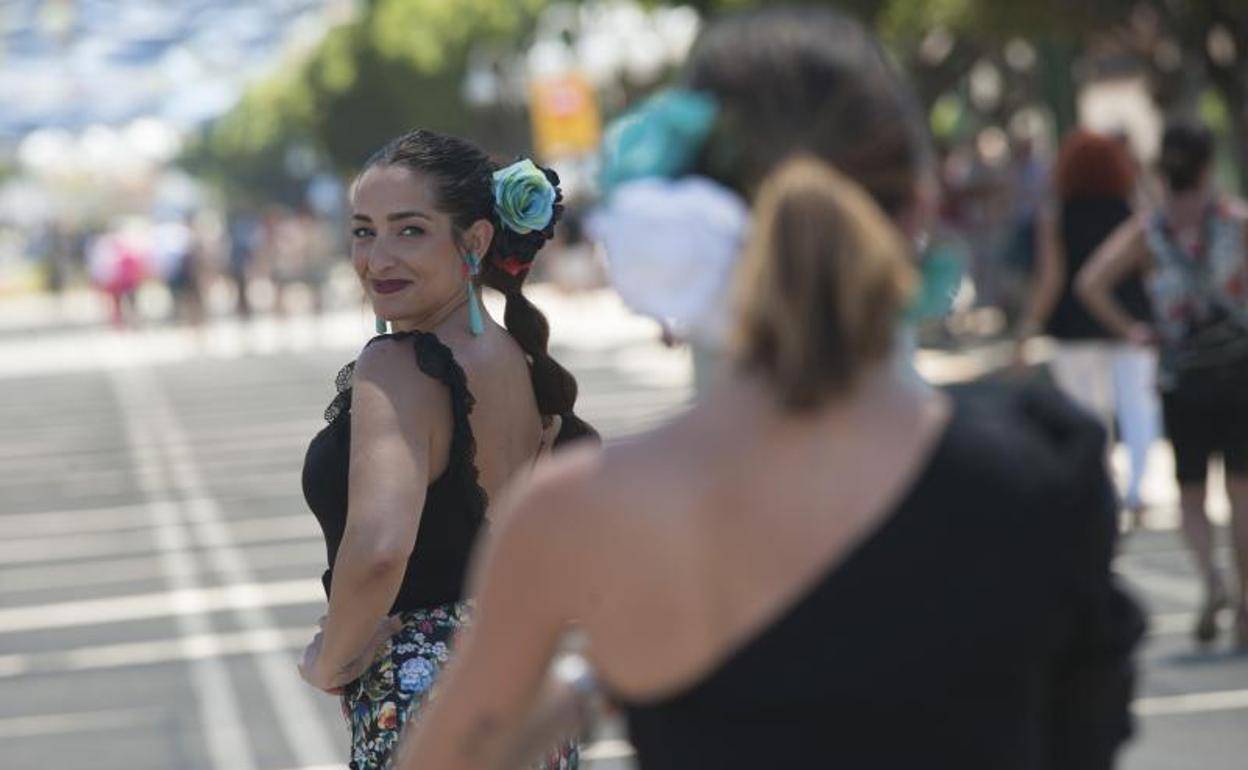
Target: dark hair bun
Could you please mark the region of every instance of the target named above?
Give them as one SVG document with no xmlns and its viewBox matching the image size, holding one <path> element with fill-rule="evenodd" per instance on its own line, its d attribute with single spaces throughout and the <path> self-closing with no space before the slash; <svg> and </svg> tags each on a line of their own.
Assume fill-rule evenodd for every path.
<svg viewBox="0 0 1248 770">
<path fill-rule="evenodd" d="M 1181 192 L 1190 190 L 1198 186 L 1205 171 L 1212 162 L 1214 153 L 1214 138 L 1212 132 L 1203 124 L 1180 121 L 1168 125 L 1163 134 L 1158 166 L 1173 192 Z"/>
</svg>

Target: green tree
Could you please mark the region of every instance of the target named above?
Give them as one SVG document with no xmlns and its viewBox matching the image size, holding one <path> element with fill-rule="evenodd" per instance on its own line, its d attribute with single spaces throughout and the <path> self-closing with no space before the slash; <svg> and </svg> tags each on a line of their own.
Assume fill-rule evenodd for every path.
<svg viewBox="0 0 1248 770">
<path fill-rule="evenodd" d="M 1060 132 L 1075 121 L 1075 84 L 1071 67 L 1091 47 L 1109 47 L 1133 52 L 1140 66 L 1149 74 L 1157 104 L 1167 115 L 1199 115 L 1205 85 L 1212 87 L 1226 109 L 1229 146 L 1242 189 L 1248 192 L 1248 2 L 1241 0 L 943 0 L 827 0 L 871 22 L 911 72 L 920 95 L 929 105 L 967 73 L 974 63 L 1014 37 L 1026 38 L 1038 49 L 1039 91 L 1053 112 Z M 917 56 L 922 39 L 934 29 L 948 30 L 955 38 L 954 46 L 936 67 Z M 699 0 L 693 4 L 707 12 L 768 4 L 769 0 Z"/>
<path fill-rule="evenodd" d="M 1248 192 L 1248 5 L 1240 0 L 1193 0 L 1183 3 L 1148 0 L 1137 5 L 1134 13 L 1114 26 L 1115 37 L 1127 48 L 1133 51 L 1152 76 L 1155 95 L 1163 110 L 1172 115 L 1208 118 L 1202 111 L 1202 103 L 1209 106 L 1210 100 L 1201 99 L 1206 85 L 1212 88 L 1225 110 L 1225 132 L 1241 192 Z"/>
<path fill-rule="evenodd" d="M 275 199 L 295 205 L 302 200 L 302 181 L 290 172 L 288 157 L 293 148 L 315 146 L 311 120 L 312 97 L 297 67 L 287 67 L 248 92 L 232 110 L 216 121 L 189 145 L 180 162 L 192 172 L 216 183 L 236 202 L 250 205 Z"/>
<path fill-rule="evenodd" d="M 462 86 L 472 46 L 487 41 L 515 44 L 529 37 L 534 20 L 548 0 L 371 0 L 357 19 L 332 29 L 304 61 L 293 63 L 249 91 L 235 108 L 212 124 L 186 154 L 183 162 L 193 171 L 212 178 L 234 194 L 290 200 L 302 190 L 303 180 L 291 171 L 291 149 L 306 149 L 341 175 L 351 174 L 384 141 L 414 126 L 465 135 L 502 150 L 519 151 L 528 138 L 524 114 L 500 116 L 469 108 L 462 99 Z"/>
<path fill-rule="evenodd" d="M 546 0 L 377 0 L 363 19 L 332 31 L 305 69 L 306 80 L 315 95 L 312 122 L 314 131 L 335 167 L 343 172 L 354 168 L 387 139 L 417 125 L 435 130 L 466 135 L 500 149 L 517 150 L 515 133 L 497 137 L 498 122 L 463 103 L 462 88 L 472 46 L 486 41 L 515 42 L 526 39 Z"/>
</svg>

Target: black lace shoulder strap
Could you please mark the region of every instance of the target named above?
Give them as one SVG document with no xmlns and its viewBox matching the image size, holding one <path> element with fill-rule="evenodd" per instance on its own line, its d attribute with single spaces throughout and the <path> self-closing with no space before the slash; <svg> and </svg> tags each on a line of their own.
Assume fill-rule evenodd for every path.
<svg viewBox="0 0 1248 770">
<path fill-rule="evenodd" d="M 351 401 L 353 377 L 356 362 L 351 361 L 340 369 L 335 379 L 336 395 L 324 411 L 324 418 L 327 423 L 332 423 L 341 415 L 349 411 Z"/>
<path fill-rule="evenodd" d="M 475 399 L 469 388 L 466 375 L 453 353 L 435 334 L 426 332 L 411 332 L 415 347 L 418 366 L 427 375 L 444 384 L 450 392 L 453 417 L 453 432 L 450 450 L 450 458 L 446 474 L 462 489 L 464 503 L 477 522 L 484 521 L 489 498 L 479 483 L 479 473 L 476 463 L 476 444 L 469 417 L 475 405 Z"/>
<path fill-rule="evenodd" d="M 434 333 L 414 331 L 376 336 L 369 344 L 380 339 L 411 339 L 415 350 L 417 364 L 424 373 L 447 387 L 451 397 L 453 428 L 448 466 L 444 476 L 462 492 L 463 503 L 477 521 L 483 521 L 488 503 L 488 497 L 479 482 L 479 474 L 476 464 L 476 443 L 469 418 L 476 402 L 468 386 L 466 375 L 450 349 Z"/>
</svg>

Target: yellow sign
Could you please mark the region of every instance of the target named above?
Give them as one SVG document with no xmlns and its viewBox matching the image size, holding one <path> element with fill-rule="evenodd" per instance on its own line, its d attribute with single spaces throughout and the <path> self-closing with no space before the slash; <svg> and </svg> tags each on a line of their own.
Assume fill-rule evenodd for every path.
<svg viewBox="0 0 1248 770">
<path fill-rule="evenodd" d="M 530 111 L 535 153 L 545 161 L 561 157 L 587 154 L 596 151 L 600 140 L 601 120 L 595 94 L 589 82 L 581 75 L 572 74 L 540 79 L 533 82 L 531 89 Z"/>
</svg>

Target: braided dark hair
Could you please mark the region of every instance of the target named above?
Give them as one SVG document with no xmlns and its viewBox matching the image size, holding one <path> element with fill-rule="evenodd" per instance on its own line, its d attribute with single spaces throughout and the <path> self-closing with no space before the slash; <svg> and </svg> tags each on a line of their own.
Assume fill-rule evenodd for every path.
<svg viewBox="0 0 1248 770">
<path fill-rule="evenodd" d="M 541 169 L 557 191 L 553 215 L 546 229 L 520 234 L 503 225 L 495 211 L 493 172 L 498 168 L 482 150 L 466 140 L 421 129 L 409 131 L 386 144 L 366 161 L 364 170 L 377 166 L 398 165 L 431 178 L 438 208 L 449 214 L 457 238 L 473 224 L 484 218 L 494 225 L 494 235 L 487 253 L 482 256 L 479 282 L 502 293 L 506 300 L 503 325 L 528 356 L 533 389 L 540 414 L 561 417 L 561 428 L 555 444 L 583 437 L 598 438 L 597 431 L 573 413 L 579 387 L 574 376 L 551 357 L 548 351 L 549 325 L 543 313 L 522 294 L 522 287 L 537 252 L 550 239 L 563 209 L 558 177 L 551 169 Z"/>
</svg>

